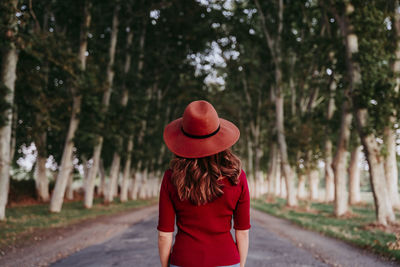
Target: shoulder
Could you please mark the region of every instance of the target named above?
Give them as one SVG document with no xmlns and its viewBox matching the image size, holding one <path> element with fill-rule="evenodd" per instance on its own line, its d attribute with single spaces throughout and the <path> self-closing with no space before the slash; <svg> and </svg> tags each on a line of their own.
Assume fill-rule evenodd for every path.
<svg viewBox="0 0 400 267">
<path fill-rule="evenodd" d="M 247 179 L 245 171 L 242 169 L 241 170 L 239 177 L 239 184 L 243 186 L 245 184 L 247 184 Z"/>
<path fill-rule="evenodd" d="M 239 178 L 242 182 L 242 180 L 247 180 L 246 174 L 244 170 L 242 168 L 239 176 Z"/>
<path fill-rule="evenodd" d="M 172 170 L 170 169 L 166 169 L 168 170 L 165 170 L 162 180 L 162 184 L 165 184 L 165 186 L 169 187 L 169 186 L 171 183 Z"/>
</svg>

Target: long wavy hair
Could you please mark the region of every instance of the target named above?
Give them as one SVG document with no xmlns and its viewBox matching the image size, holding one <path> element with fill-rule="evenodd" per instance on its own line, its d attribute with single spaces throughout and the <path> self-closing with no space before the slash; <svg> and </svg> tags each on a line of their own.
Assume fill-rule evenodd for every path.
<svg viewBox="0 0 400 267">
<path fill-rule="evenodd" d="M 200 158 L 185 158 L 177 156 L 171 161 L 170 166 L 172 170 L 172 183 L 176 186 L 178 195 L 181 201 L 188 200 L 193 204 L 198 206 L 210 202 L 223 195 L 222 184 L 217 181 L 221 181 L 225 176 L 232 185 L 237 185 L 239 181 L 239 177 L 241 170 L 241 160 L 229 149 L 228 149 L 213 155 Z"/>
</svg>

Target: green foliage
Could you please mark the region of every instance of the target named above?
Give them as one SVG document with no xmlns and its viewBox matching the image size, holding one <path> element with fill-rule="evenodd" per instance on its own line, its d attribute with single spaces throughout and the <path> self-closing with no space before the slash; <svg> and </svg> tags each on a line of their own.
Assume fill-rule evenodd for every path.
<svg viewBox="0 0 400 267">
<path fill-rule="evenodd" d="M 242 136 L 235 148 L 245 163 L 264 171 L 268 169 L 271 145 L 276 143 L 276 121 L 274 96 L 276 63 L 267 44 L 260 13 L 254 1 L 247 0 L 202 2 L 196 1 L 120 1 L 119 26 L 111 99 L 106 113 L 102 103 L 103 94 L 108 88 L 106 79 L 114 1 L 94 3 L 90 9 L 92 23 L 88 30 L 87 67 L 83 72 L 78 57 L 84 3 L 78 0 L 66 1 L 54 0 L 34 1 L 31 11 L 27 0 L 19 1 L 19 22 L 17 43 L 20 50 L 14 108 L 17 112 L 17 147 L 34 142 L 43 155 L 53 155 L 58 163 L 62 154 L 72 109 L 73 96 L 82 96 L 79 127 L 74 139 L 78 159 L 90 159 L 99 136 L 104 138 L 102 156 L 106 169 L 110 166 L 113 154 L 117 151 L 125 160 L 128 140 L 132 135 L 134 142 L 132 156 L 133 168 L 162 169 L 166 167 L 171 156 L 161 139 L 166 124 L 182 115 L 184 107 L 192 100 L 204 99 L 212 102 L 221 116 L 232 121 L 239 126 Z M 266 28 L 280 49 L 284 99 L 284 124 L 290 164 L 300 173 L 302 165 L 313 169 L 324 156 L 324 145 L 327 138 L 334 142 L 338 138 L 342 104 L 348 96 L 343 95 L 349 85 L 345 56 L 346 52 L 337 19 L 333 16 L 332 9 L 343 10 L 345 1 L 337 1 L 330 7 L 323 1 L 290 1 L 284 0 L 282 33 L 278 39 L 278 2 L 270 3 L 260 1 L 266 24 Z M 393 7 L 384 0 L 372 0 L 368 5 L 359 0 L 351 2 L 355 5 L 354 15 L 350 19 L 358 36 L 359 52 L 354 59 L 360 64 L 363 83 L 352 92 L 354 107 L 368 107 L 370 129 L 380 136 L 393 110 L 398 109 L 399 94 L 394 93 L 394 75 L 391 68 L 394 58 L 395 40 L 393 27 L 389 29 L 388 22 L 393 20 Z M 330 97 L 335 99 L 336 110 L 331 120 L 326 119 Z M 0 34 L 10 29 L 4 26 L 10 17 L 1 17 Z M 11 14 L 9 8 L 4 0 L 0 6 L 0 14 Z M 125 89 L 129 94 L 127 107 L 120 105 Z M 128 56 L 132 57 L 130 71 L 125 74 L 125 63 Z M 133 43 L 128 46 L 125 41 L 129 33 L 133 33 Z M 0 102 L 0 114 L 12 107 Z M 337 84 L 336 92 L 329 92 L 332 80 Z M 0 99 L 4 99 L 6 91 L 3 85 L 0 89 Z M 357 137 L 352 134 L 352 145 L 357 144 Z M 46 139 L 43 145 L 38 145 L 44 134 Z M 15 159 L 22 155 L 16 153 Z"/>
<path fill-rule="evenodd" d="M 392 26 L 388 26 L 390 22 L 390 17 L 393 13 L 386 1 L 375 0 L 366 5 L 361 2 L 357 2 L 356 11 L 354 15 L 355 32 L 358 36 L 359 50 L 355 59 L 359 63 L 361 68 L 362 82 L 353 92 L 354 105 L 358 108 L 367 108 L 369 112 L 369 131 L 374 131 L 378 136 L 382 134 L 383 128 L 388 125 L 389 117 L 398 104 L 394 90 L 394 76 L 392 72 L 392 64 L 395 54 L 395 45 Z"/>
</svg>

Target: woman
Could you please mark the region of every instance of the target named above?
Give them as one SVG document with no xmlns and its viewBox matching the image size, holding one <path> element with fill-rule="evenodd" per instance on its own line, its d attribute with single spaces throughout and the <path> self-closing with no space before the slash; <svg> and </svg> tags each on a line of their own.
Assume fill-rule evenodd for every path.
<svg viewBox="0 0 400 267">
<path fill-rule="evenodd" d="M 201 100 L 190 103 L 186 108 L 182 118 L 173 121 L 166 126 L 164 132 L 164 140 L 167 146 L 175 155 L 170 167 L 164 174 L 160 191 L 158 228 L 159 233 L 158 244 L 161 263 L 162 267 L 205 267 L 226 266 L 245 267 L 249 243 L 250 215 L 250 204 L 249 191 L 245 173 L 241 168 L 240 159 L 231 152 L 230 148 L 239 138 L 240 133 L 237 127 L 229 121 L 218 117 L 216 110 L 209 102 Z M 171 249 L 176 216 L 178 230 L 171 254 Z M 230 232 L 233 215 L 236 244 Z"/>
</svg>

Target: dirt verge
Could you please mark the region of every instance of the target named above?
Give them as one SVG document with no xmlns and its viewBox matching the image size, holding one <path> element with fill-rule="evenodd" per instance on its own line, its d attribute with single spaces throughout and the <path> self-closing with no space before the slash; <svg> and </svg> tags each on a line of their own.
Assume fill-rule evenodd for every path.
<svg viewBox="0 0 400 267">
<path fill-rule="evenodd" d="M 11 246 L 0 249 L 0 266 L 47 266 L 51 263 L 89 246 L 101 243 L 116 235 L 126 229 L 130 226 L 155 213 L 158 209 L 158 204 L 144 207 L 136 208 L 111 215 L 104 215 L 94 218 L 88 219 L 63 227 L 39 230 L 34 233 Z"/>
</svg>

